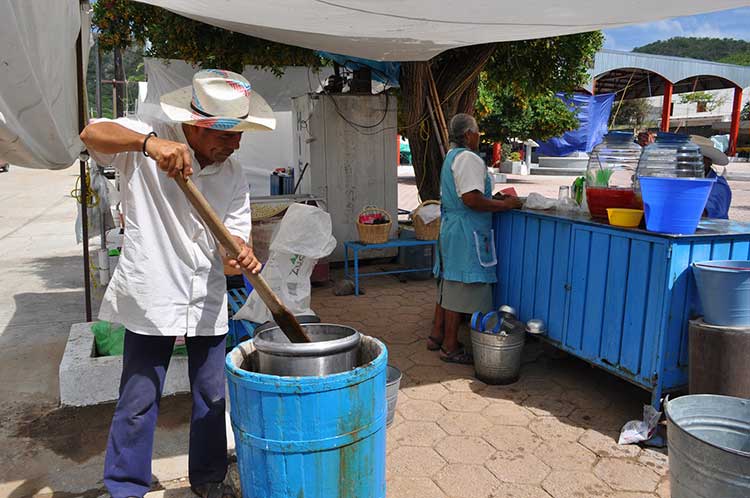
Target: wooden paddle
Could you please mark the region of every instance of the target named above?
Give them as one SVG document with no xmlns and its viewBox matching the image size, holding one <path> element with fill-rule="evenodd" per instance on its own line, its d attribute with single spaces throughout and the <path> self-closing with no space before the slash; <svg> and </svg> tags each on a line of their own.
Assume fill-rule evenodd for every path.
<svg viewBox="0 0 750 498">
<path fill-rule="evenodd" d="M 271 312 L 275 321 L 291 342 L 296 343 L 313 342 L 293 315 L 277 297 L 260 274 L 254 274 L 243 269 L 243 273 Z M 205 198 L 189 178 L 185 178 L 180 174 L 176 174 L 175 179 L 195 209 L 218 241 L 227 251 L 230 258 L 235 258 L 239 255 L 241 247 L 229 232 Z"/>
</svg>

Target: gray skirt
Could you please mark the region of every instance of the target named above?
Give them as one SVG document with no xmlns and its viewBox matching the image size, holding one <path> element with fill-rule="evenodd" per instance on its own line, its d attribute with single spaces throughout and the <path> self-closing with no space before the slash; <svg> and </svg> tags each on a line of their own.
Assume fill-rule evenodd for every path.
<svg viewBox="0 0 750 498">
<path fill-rule="evenodd" d="M 438 279 L 437 303 L 444 309 L 456 312 L 469 314 L 479 311 L 483 313 L 490 312 L 493 308 L 492 297 L 492 284 L 488 283 L 464 283 L 462 282 Z"/>
</svg>

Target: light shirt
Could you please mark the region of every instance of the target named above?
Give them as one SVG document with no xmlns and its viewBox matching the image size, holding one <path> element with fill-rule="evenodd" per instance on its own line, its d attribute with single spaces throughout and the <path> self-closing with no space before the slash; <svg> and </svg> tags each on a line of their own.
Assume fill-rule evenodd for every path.
<svg viewBox="0 0 750 498">
<path fill-rule="evenodd" d="M 225 276 L 217 242 L 194 210 L 175 180 L 159 169 L 153 159 L 144 156 L 140 151 L 110 155 L 90 151 L 93 158 L 101 165 L 112 165 L 119 170 L 122 204 L 125 220 L 123 247 L 119 262 L 106 291 L 99 313 L 99 319 L 122 323 L 127 329 L 139 334 L 159 336 L 215 336 L 227 333 L 227 304 Z M 201 168 L 191 149 L 193 173 L 191 178 L 232 234 L 248 240 L 251 227 L 248 186 L 242 169 L 230 159 Z M 157 137 L 187 144 L 180 124 L 155 121 L 143 121 L 121 118 L 113 122 L 144 135 L 155 130 Z"/>
<path fill-rule="evenodd" d="M 466 193 L 476 190 L 483 193 L 485 184 L 485 179 L 488 173 L 487 168 L 482 159 L 472 151 L 467 150 L 459 153 L 455 158 L 453 162 L 452 169 L 454 180 L 459 197 Z"/>
</svg>

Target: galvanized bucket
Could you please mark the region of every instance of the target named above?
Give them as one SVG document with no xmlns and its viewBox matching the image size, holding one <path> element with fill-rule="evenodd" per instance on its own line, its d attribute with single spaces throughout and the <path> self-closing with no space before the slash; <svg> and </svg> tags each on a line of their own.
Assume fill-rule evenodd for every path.
<svg viewBox="0 0 750 498">
<path fill-rule="evenodd" d="M 388 364 L 387 369 L 386 394 L 387 410 L 386 426 L 390 426 L 392 423 L 394 418 L 400 383 L 402 376 L 401 370 Z"/>
<path fill-rule="evenodd" d="M 726 396 L 701 394 L 684 396 L 668 402 L 665 409 L 668 423 L 668 443 L 672 498 L 746 498 L 750 496 L 750 400 Z"/>
<path fill-rule="evenodd" d="M 502 331 L 495 333 L 491 333 L 472 330 L 471 335 L 476 378 L 488 384 L 508 384 L 517 381 L 520 371 L 523 347 L 525 342 L 525 331 L 519 328 L 510 332 Z"/>
</svg>

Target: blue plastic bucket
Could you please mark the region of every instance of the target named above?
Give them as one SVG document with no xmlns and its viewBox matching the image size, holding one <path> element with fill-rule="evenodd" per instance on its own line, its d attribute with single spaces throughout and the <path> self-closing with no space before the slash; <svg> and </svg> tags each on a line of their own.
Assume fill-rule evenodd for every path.
<svg viewBox="0 0 750 498">
<path fill-rule="evenodd" d="M 677 234 L 693 234 L 696 230 L 715 179 L 687 178 L 671 178 L 640 176 L 639 181 L 643 200 L 647 230 L 655 232 Z"/>
<path fill-rule="evenodd" d="M 750 327 L 750 261 L 742 260 L 719 260 L 715 261 L 693 262 L 693 271 L 704 314 L 704 322 L 710 325 L 733 327 Z"/>
<path fill-rule="evenodd" d="M 321 377 L 284 377 L 252 372 L 255 352 L 253 340 L 241 344 L 226 356 L 226 367 L 231 405 L 231 419 L 235 438 L 239 472 L 243 498 L 284 498 L 293 497 L 318 498 L 386 498 L 385 464 L 386 456 L 386 381 L 387 351 L 383 343 L 371 337 L 361 336 L 358 367 L 350 371 Z"/>
</svg>

